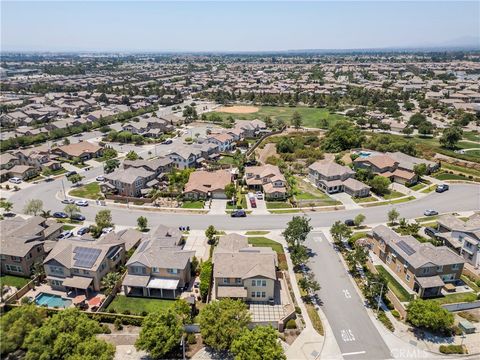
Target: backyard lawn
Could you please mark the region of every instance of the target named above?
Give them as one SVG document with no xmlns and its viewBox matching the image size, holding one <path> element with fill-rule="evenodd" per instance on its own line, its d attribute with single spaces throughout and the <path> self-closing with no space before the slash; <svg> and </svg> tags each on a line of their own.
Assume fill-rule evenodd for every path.
<svg viewBox="0 0 480 360">
<path fill-rule="evenodd" d="M 141 315 L 143 311 L 149 313 L 173 307 L 175 301 L 173 300 L 142 298 L 128 297 L 123 295 L 117 295 L 108 307 L 106 311 L 114 309 L 116 313 L 125 313 L 125 311 L 129 312 L 134 315 Z"/>
<path fill-rule="evenodd" d="M 400 301 L 405 302 L 412 300 L 413 296 L 391 275 L 382 265 L 377 265 L 375 266 L 377 270 L 377 271 L 387 279 L 389 288 L 397 297 Z"/>
<path fill-rule="evenodd" d="M 203 209 L 204 207 L 204 202 L 202 201 L 184 201 L 181 207 L 187 209 Z"/>
<path fill-rule="evenodd" d="M 477 295 L 473 292 L 466 292 L 464 293 L 450 294 L 442 297 L 433 299 L 429 299 L 428 301 L 431 301 L 436 302 L 441 305 L 444 304 L 448 304 L 466 302 L 472 302 L 476 300 L 477 299 Z"/>
<path fill-rule="evenodd" d="M 11 286 L 16 288 L 19 289 L 26 285 L 27 283 L 31 281 L 31 279 L 17 276 L 7 275 L 2 275 L 0 278 L 0 282 L 1 286 Z"/>
<path fill-rule="evenodd" d="M 101 193 L 100 186 L 98 182 L 94 182 L 84 185 L 80 186 L 71 190 L 70 189 L 69 195 L 73 196 L 78 197 L 96 200 L 101 199 L 103 199 L 103 195 Z"/>
<path fill-rule="evenodd" d="M 260 106 L 258 111 L 253 113 L 239 114 L 234 115 L 235 119 L 247 120 L 262 119 L 266 117 L 271 117 L 274 122 L 277 119 L 281 119 L 288 123 L 290 123 L 293 114 L 296 110 L 301 116 L 303 121 L 302 125 L 305 127 L 318 128 L 323 128 L 326 119 L 329 127 L 330 127 L 338 121 L 346 118 L 342 115 L 330 113 L 327 109 L 321 108 L 299 107 L 292 107 Z M 232 115 L 225 112 L 214 112 L 219 115 L 224 119 Z"/>
</svg>

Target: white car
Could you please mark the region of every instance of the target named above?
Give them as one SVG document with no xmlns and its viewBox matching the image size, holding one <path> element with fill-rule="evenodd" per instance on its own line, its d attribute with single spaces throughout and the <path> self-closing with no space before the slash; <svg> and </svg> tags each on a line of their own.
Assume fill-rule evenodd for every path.
<svg viewBox="0 0 480 360">
<path fill-rule="evenodd" d="M 104 176 L 97 176 L 96 179 L 96 181 L 102 182 L 106 180 L 105 179 Z"/>
<path fill-rule="evenodd" d="M 438 212 L 436 210 L 428 209 L 429 210 L 425 210 L 424 215 L 427 216 L 433 216 L 438 215 Z"/>
<path fill-rule="evenodd" d="M 107 234 L 113 231 L 113 227 L 106 227 L 108 228 L 104 228 L 102 231 L 102 234 Z"/>
<path fill-rule="evenodd" d="M 82 206 L 83 207 L 88 206 L 88 201 L 86 200 L 77 200 L 76 202 L 75 200 L 75 204 L 78 206 Z"/>
<path fill-rule="evenodd" d="M 22 181 L 23 180 L 17 177 L 13 177 L 9 179 L 9 182 L 16 184 L 20 184 Z"/>
<path fill-rule="evenodd" d="M 74 235 L 72 231 L 63 231 L 58 237 L 57 239 L 61 240 L 62 239 L 66 239 L 72 237 Z"/>
<path fill-rule="evenodd" d="M 257 191 L 256 194 L 256 198 L 260 200 L 263 200 L 263 193 L 259 191 Z"/>
</svg>

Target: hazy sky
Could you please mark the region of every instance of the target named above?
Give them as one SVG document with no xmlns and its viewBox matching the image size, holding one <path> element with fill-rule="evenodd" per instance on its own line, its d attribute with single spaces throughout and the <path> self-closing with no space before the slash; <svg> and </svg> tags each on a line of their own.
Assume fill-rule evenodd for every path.
<svg viewBox="0 0 480 360">
<path fill-rule="evenodd" d="M 473 42 L 480 35 L 480 1 L 458 2 L 435 1 L 405 2 L 384 1 L 370 2 L 319 1 L 313 2 L 237 2 L 229 1 L 219 2 L 103 1 L 76 2 L 72 1 L 7 1 L 1 0 L 1 50 L 26 50 L 69 51 L 78 50 L 107 51 L 117 50 L 132 51 L 249 51 L 268 50 L 368 48 L 453 45 Z"/>
</svg>

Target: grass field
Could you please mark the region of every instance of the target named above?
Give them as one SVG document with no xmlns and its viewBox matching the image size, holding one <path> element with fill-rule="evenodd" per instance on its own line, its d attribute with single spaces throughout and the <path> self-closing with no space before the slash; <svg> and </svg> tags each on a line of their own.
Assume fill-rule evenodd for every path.
<svg viewBox="0 0 480 360">
<path fill-rule="evenodd" d="M 269 233 L 269 231 L 258 231 L 252 230 L 254 231 L 248 231 L 247 230 L 246 235 L 265 235 Z"/>
<path fill-rule="evenodd" d="M 287 202 L 279 201 L 267 201 L 266 204 L 267 209 L 281 209 L 292 208 L 291 204 Z"/>
<path fill-rule="evenodd" d="M 249 237 L 247 242 L 255 247 L 270 247 L 279 254 L 283 254 L 284 252 L 283 246 L 279 243 L 265 237 L 259 236 L 257 236 L 253 237 Z"/>
<path fill-rule="evenodd" d="M 473 176 L 480 177 L 480 170 L 478 170 L 471 168 L 467 168 L 451 164 L 447 163 L 442 163 L 442 169 L 452 170 L 453 171 L 462 173 Z"/>
<path fill-rule="evenodd" d="M 307 311 L 309 317 L 315 330 L 321 335 L 324 336 L 324 328 L 317 310 L 315 309 L 314 305 L 310 304 L 305 304 Z"/>
<path fill-rule="evenodd" d="M 467 292 L 465 293 L 451 294 L 443 297 L 432 299 L 427 300 L 429 301 L 436 302 L 441 305 L 444 304 L 460 303 L 465 302 L 472 302 L 476 300 L 477 298 L 476 294 L 473 292 Z"/>
<path fill-rule="evenodd" d="M 388 281 L 388 286 L 397 297 L 400 301 L 405 302 L 412 300 L 413 296 L 391 275 L 382 265 L 377 265 L 375 266 L 378 272 L 385 277 Z"/>
<path fill-rule="evenodd" d="M 327 110 L 323 108 L 294 107 L 261 106 L 257 112 L 244 114 L 232 114 L 221 112 L 214 112 L 219 115 L 224 119 L 232 115 L 236 119 L 248 120 L 259 119 L 263 120 L 266 117 L 271 117 L 272 120 L 281 119 L 288 123 L 290 123 L 293 114 L 296 110 L 301 116 L 303 121 L 302 125 L 305 127 L 318 128 L 322 128 L 322 124 L 324 123 L 323 119 L 327 120 L 329 127 L 330 127 L 340 120 L 345 119 L 344 115 L 332 114 Z"/>
<path fill-rule="evenodd" d="M 412 189 L 410 190 L 417 191 L 423 189 L 426 185 L 427 184 L 421 183 L 417 183 L 417 184 L 409 188 Z"/>
<path fill-rule="evenodd" d="M 290 208 L 292 209 L 276 210 L 270 210 L 268 211 L 272 214 L 282 214 L 293 213 L 297 213 L 302 212 L 302 210 L 295 208 Z"/>
<path fill-rule="evenodd" d="M 305 206 L 304 201 L 312 200 L 315 206 L 324 206 L 337 205 L 342 204 L 338 201 L 337 201 L 318 189 L 310 183 L 305 181 L 299 176 L 295 176 L 296 183 L 294 191 L 295 193 L 294 197 L 298 201 L 302 201 L 302 204 L 298 204 Z"/>
<path fill-rule="evenodd" d="M 204 207 L 204 202 L 202 201 L 184 201 L 181 207 L 187 209 L 203 209 Z"/>
<path fill-rule="evenodd" d="M 78 197 L 96 200 L 99 199 L 103 199 L 103 195 L 101 193 L 100 186 L 98 182 L 93 182 L 70 190 L 69 195 L 73 196 Z"/>
<path fill-rule="evenodd" d="M 230 156 L 224 156 L 217 162 L 220 164 L 230 165 L 234 165 L 234 158 Z"/>
<path fill-rule="evenodd" d="M 384 199 L 388 200 L 395 199 L 406 195 L 402 193 L 397 191 L 390 191 L 390 193 L 383 195 Z"/>
<path fill-rule="evenodd" d="M 467 177 L 455 174 L 452 174 L 440 172 L 441 173 L 437 173 L 434 177 L 439 180 L 461 180 L 466 181 L 464 180 L 469 180 Z"/>
<path fill-rule="evenodd" d="M 9 275 L 2 275 L 0 278 L 0 285 L 3 286 L 11 286 L 16 288 L 19 289 L 26 285 L 27 283 L 31 281 L 31 279 L 17 276 Z"/>
<path fill-rule="evenodd" d="M 468 140 L 473 141 L 475 141 L 480 142 L 480 134 L 475 132 L 471 132 L 473 131 L 469 132 L 464 132 L 463 137 Z"/>
<path fill-rule="evenodd" d="M 118 295 L 112 302 L 108 307 L 107 310 L 114 309 L 118 313 L 125 313 L 125 311 L 129 312 L 134 315 L 140 315 L 144 311 L 148 313 L 170 308 L 174 306 L 174 300 L 153 299 L 145 298 L 137 298 Z"/>
<path fill-rule="evenodd" d="M 430 186 L 425 189 L 421 190 L 421 193 L 429 193 L 435 190 L 436 189 L 436 185 L 432 185 Z"/>
</svg>

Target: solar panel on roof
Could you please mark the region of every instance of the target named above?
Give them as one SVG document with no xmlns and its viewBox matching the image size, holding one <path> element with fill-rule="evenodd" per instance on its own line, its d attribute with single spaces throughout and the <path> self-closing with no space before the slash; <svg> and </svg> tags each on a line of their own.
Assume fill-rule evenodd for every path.
<svg viewBox="0 0 480 360">
<path fill-rule="evenodd" d="M 91 268 L 95 263 L 99 256 L 102 250 L 83 247 L 75 247 L 74 251 L 74 266 L 79 267 L 87 268 Z"/>
<path fill-rule="evenodd" d="M 415 253 L 416 251 L 413 249 L 406 243 L 403 240 L 397 243 L 397 244 L 406 254 L 410 256 L 411 255 Z"/>
</svg>

